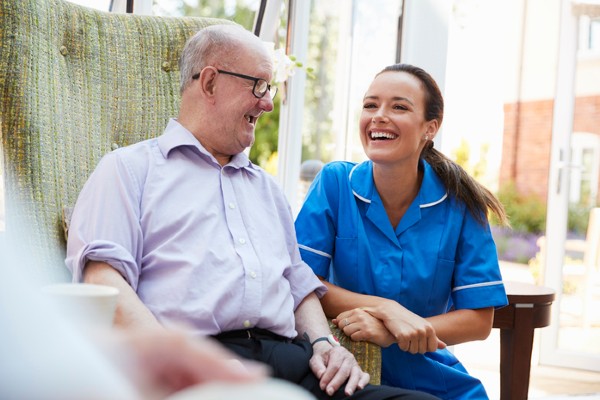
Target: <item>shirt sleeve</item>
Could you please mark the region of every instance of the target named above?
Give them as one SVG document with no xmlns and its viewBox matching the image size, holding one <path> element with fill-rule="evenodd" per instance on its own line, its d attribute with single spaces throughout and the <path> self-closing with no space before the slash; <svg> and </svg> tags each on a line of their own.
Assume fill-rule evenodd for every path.
<svg viewBox="0 0 600 400">
<path fill-rule="evenodd" d="M 452 298 L 454 305 L 456 309 L 475 309 L 489 307 L 500 307 L 508 304 L 500 270 L 496 248 L 488 223 L 484 226 L 477 221 L 469 211 L 465 211 L 461 232 L 461 236 L 458 241 Z"/>
<path fill-rule="evenodd" d="M 327 291 L 326 287 L 301 258 L 299 251 L 292 213 L 291 209 L 284 194 L 280 191 L 279 186 L 275 186 L 274 191 L 279 194 L 275 198 L 275 208 L 277 212 L 279 220 L 283 228 L 284 235 L 290 262 L 290 266 L 284 269 L 283 274 L 289 284 L 294 303 L 294 311 L 305 297 L 314 291 L 320 299 Z"/>
<path fill-rule="evenodd" d="M 295 226 L 301 257 L 312 269 L 316 275 L 328 279 L 334 250 L 336 232 L 334 215 L 336 215 L 335 209 L 339 195 L 339 184 L 331 164 L 327 164 L 316 177 L 311 186 L 301 209 L 295 221 Z"/>
<path fill-rule="evenodd" d="M 82 281 L 85 265 L 90 260 L 106 262 L 118 271 L 136 291 L 140 272 L 143 240 L 140 219 L 141 180 L 133 174 L 133 168 L 123 158 L 120 152 L 116 151 L 104 156 L 84 186 L 75 205 L 68 234 L 66 264 L 72 274 L 74 282 Z"/>
</svg>

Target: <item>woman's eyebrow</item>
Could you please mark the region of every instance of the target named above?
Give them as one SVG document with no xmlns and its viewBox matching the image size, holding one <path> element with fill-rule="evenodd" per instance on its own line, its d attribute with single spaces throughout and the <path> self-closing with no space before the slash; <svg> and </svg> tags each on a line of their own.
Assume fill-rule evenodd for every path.
<svg viewBox="0 0 600 400">
<path fill-rule="evenodd" d="M 405 97 L 399 96 L 392 97 L 393 102 L 394 101 L 405 101 L 414 106 L 414 103 L 409 99 Z M 380 96 L 376 96 L 372 95 L 374 96 L 365 96 L 363 100 L 378 100 Z"/>
<path fill-rule="evenodd" d="M 409 99 L 405 97 L 397 96 L 395 97 L 393 97 L 392 100 L 397 101 L 405 101 L 412 105 L 414 105 L 414 103 Z"/>
</svg>

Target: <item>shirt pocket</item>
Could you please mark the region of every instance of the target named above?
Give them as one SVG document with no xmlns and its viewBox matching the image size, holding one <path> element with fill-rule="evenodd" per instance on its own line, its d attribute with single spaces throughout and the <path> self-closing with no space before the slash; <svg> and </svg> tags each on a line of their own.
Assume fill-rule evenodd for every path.
<svg viewBox="0 0 600 400">
<path fill-rule="evenodd" d="M 358 291 L 358 238 L 342 238 L 336 236 L 332 267 L 333 271 L 333 279 L 332 283 L 352 291 Z"/>
<path fill-rule="evenodd" d="M 433 282 L 430 293 L 429 306 L 429 311 L 428 315 L 436 315 L 447 312 L 451 302 L 450 296 L 453 285 L 453 278 L 455 265 L 455 261 L 446 259 L 438 258 L 436 265 L 435 273 L 433 276 Z"/>
</svg>

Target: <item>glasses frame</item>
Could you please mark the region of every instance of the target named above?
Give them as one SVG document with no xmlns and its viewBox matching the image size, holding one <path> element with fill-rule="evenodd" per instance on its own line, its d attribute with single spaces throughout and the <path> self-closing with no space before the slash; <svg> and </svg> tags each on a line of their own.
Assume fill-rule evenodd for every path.
<svg viewBox="0 0 600 400">
<path fill-rule="evenodd" d="M 278 90 L 277 86 L 273 87 L 273 93 L 272 90 L 272 86 L 264 79 L 251 76 L 243 74 L 233 72 L 220 69 L 215 69 L 220 73 L 248 80 L 255 82 L 252 89 L 252 94 L 257 98 L 263 98 L 268 92 L 273 100 Z M 257 86 L 261 81 L 266 83 L 266 90 L 261 94 L 256 91 Z M 195 80 L 198 79 L 200 74 L 198 73 L 194 75 L 191 78 Z"/>
</svg>

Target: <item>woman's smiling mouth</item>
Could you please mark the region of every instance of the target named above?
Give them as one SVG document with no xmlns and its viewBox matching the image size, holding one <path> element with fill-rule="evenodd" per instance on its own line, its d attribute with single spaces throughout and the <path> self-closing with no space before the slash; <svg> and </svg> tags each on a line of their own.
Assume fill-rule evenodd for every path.
<svg viewBox="0 0 600 400">
<path fill-rule="evenodd" d="M 369 135 L 371 140 L 392 140 L 398 138 L 398 135 L 392 133 L 386 132 L 375 131 L 371 131 Z"/>
</svg>

